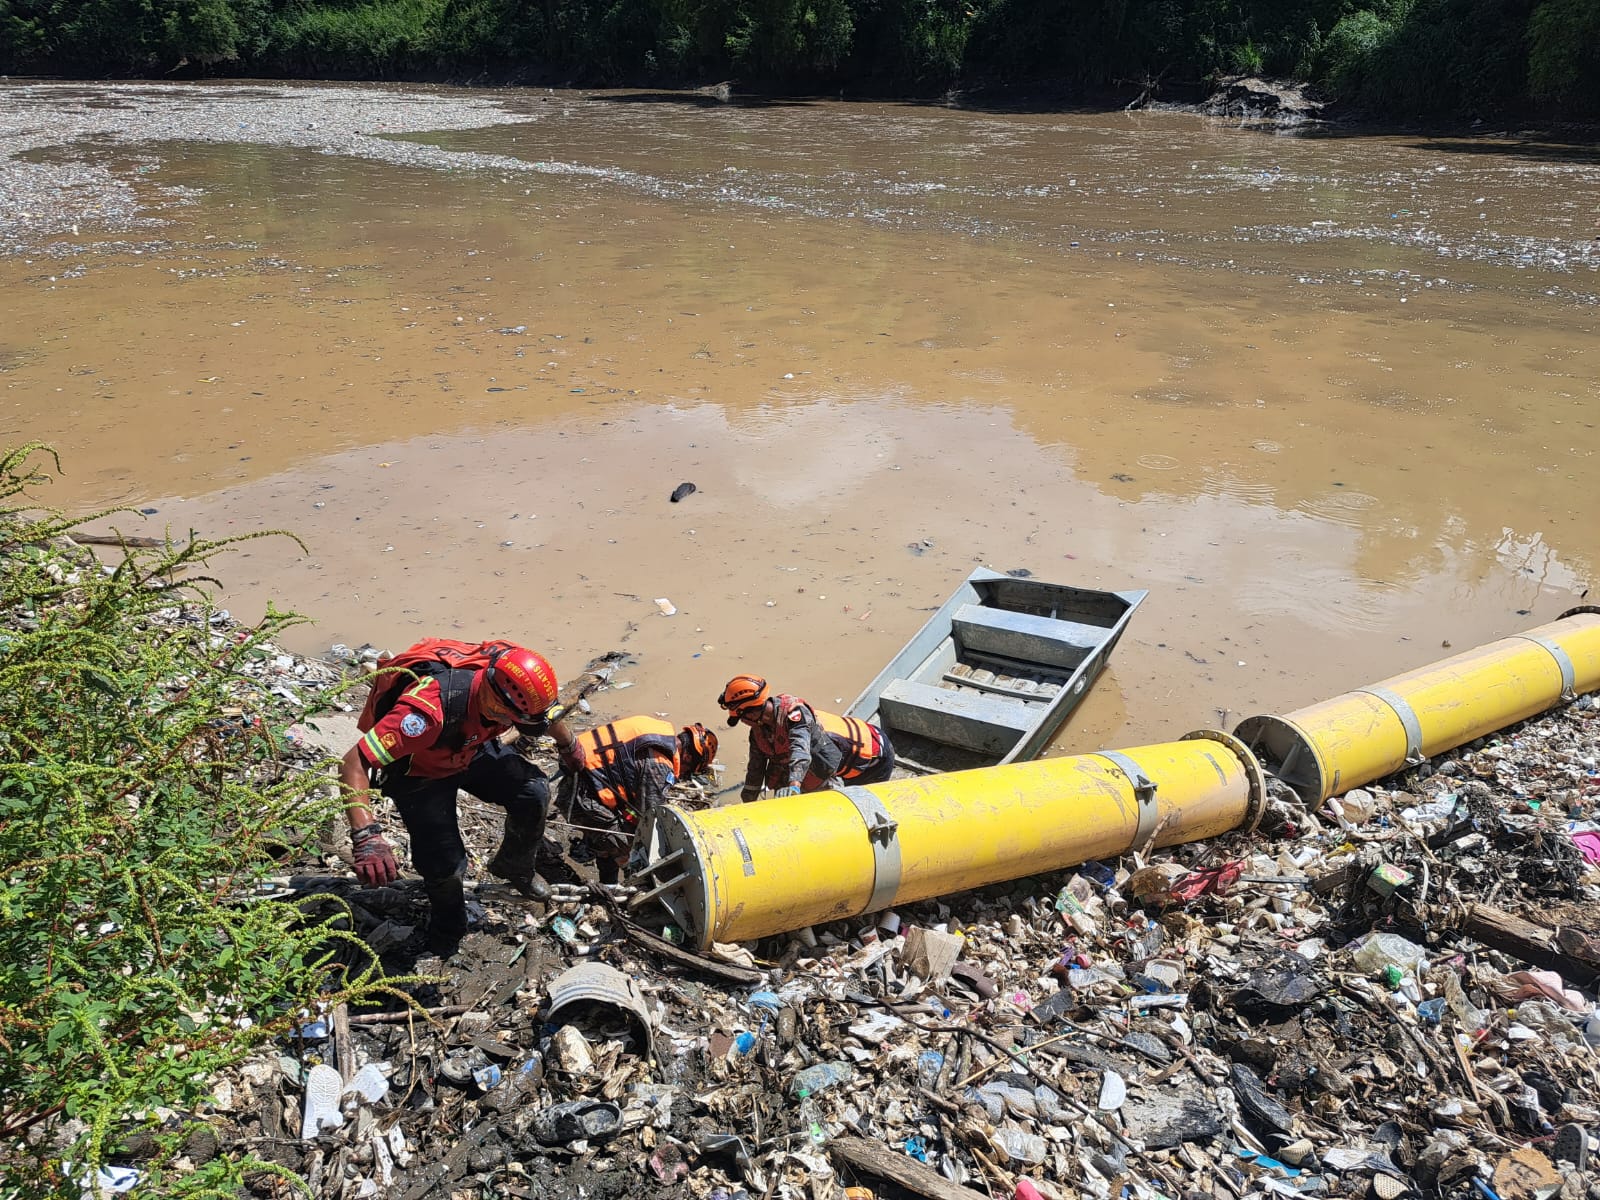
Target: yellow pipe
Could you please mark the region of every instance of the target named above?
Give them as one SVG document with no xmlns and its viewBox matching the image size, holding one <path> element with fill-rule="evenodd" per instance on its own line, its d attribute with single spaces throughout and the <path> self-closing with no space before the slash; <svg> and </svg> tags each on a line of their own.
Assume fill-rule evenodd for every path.
<svg viewBox="0 0 1600 1200">
<path fill-rule="evenodd" d="M 1234 733 L 1258 754 L 1267 771 L 1295 790 L 1302 800 L 1313 805 L 1537 714 L 1566 698 L 1600 688 L 1600 608 L 1573 609 L 1556 621 L 1282 716 L 1255 716 L 1239 724 Z"/>
<path fill-rule="evenodd" d="M 649 860 L 640 904 L 661 903 L 690 939 L 704 949 L 713 941 L 742 941 L 1124 853 L 1139 846 L 1163 846 L 1205 839 L 1259 820 L 1265 784 L 1259 767 L 1245 746 L 1225 733 L 1202 731 L 1177 742 L 918 778 L 700 811 L 658 808 L 644 834 Z"/>
</svg>

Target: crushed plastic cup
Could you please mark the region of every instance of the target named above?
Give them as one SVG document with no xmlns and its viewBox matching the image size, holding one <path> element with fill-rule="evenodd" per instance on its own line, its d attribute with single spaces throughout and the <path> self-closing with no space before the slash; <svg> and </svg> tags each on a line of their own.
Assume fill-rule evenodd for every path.
<svg viewBox="0 0 1600 1200">
<path fill-rule="evenodd" d="M 1047 1145 L 1042 1137 L 1010 1126 L 1006 1126 L 997 1130 L 990 1138 L 1007 1162 L 1034 1165 L 1044 1162 L 1047 1152 Z"/>
</svg>

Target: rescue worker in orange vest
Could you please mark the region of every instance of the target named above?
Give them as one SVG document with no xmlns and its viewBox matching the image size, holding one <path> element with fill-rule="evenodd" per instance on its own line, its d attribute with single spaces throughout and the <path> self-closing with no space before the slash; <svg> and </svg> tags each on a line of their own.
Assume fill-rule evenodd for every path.
<svg viewBox="0 0 1600 1200">
<path fill-rule="evenodd" d="M 675 732 L 671 723 L 649 716 L 632 716 L 578 734 L 572 747 L 560 755 L 573 783 L 571 798 L 574 823 L 585 827 L 585 842 L 594 855 L 601 883 L 617 883 L 643 816 L 668 799 L 669 790 L 676 782 L 711 771 L 718 745 L 716 735 L 697 723 Z"/>
<path fill-rule="evenodd" d="M 430 901 L 427 948 L 443 957 L 454 953 L 468 925 L 463 885 L 469 858 L 457 822 L 457 793 L 461 790 L 506 809 L 504 838 L 487 869 L 533 899 L 548 899 L 548 886 L 536 875 L 536 858 L 543 841 L 550 792 L 542 772 L 499 738 L 512 728 L 541 733 L 560 717 L 555 672 L 543 655 L 510 645 L 485 668 L 411 672 L 380 694 L 376 687 L 359 723 L 365 734 L 343 757 L 339 770 L 351 832 L 355 871 L 365 885 L 377 887 L 396 880 L 400 866 L 373 812 L 375 790 L 393 801 L 411 837 L 411 854 Z"/>
<path fill-rule="evenodd" d="M 759 799 L 764 786 L 778 797 L 820 790 L 833 784 L 860 785 L 881 782 L 891 777 L 895 760 L 892 744 L 880 728 L 864 721 L 816 710 L 802 699 L 783 693 L 773 693 L 764 678 L 741 674 L 728 682 L 719 698 L 719 706 L 728 712 L 727 725 L 748 724 L 750 757 L 741 797 L 745 803 Z"/>
</svg>

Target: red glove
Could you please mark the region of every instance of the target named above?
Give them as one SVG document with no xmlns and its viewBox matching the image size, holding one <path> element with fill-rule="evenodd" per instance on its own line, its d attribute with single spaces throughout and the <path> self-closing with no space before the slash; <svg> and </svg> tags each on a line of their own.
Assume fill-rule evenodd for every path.
<svg viewBox="0 0 1600 1200">
<path fill-rule="evenodd" d="M 375 822 L 352 831 L 351 837 L 355 872 L 364 885 L 371 887 L 383 886 L 392 882 L 398 877 L 399 868 L 391 846 L 384 837 L 380 825 Z"/>
<path fill-rule="evenodd" d="M 571 746 L 561 748 L 558 752 L 558 759 L 562 767 L 569 773 L 576 774 L 583 765 L 583 758 L 579 748 L 575 743 Z"/>
</svg>

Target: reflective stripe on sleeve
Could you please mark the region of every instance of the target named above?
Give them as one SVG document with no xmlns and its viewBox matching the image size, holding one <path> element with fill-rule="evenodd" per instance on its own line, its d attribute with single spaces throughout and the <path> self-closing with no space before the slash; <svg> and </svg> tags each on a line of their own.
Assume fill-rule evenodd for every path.
<svg viewBox="0 0 1600 1200">
<path fill-rule="evenodd" d="M 370 731 L 363 737 L 362 742 L 366 755 L 373 764 L 380 767 L 391 765 L 394 761 L 394 757 L 381 743 L 376 735 L 376 730 Z"/>
</svg>

